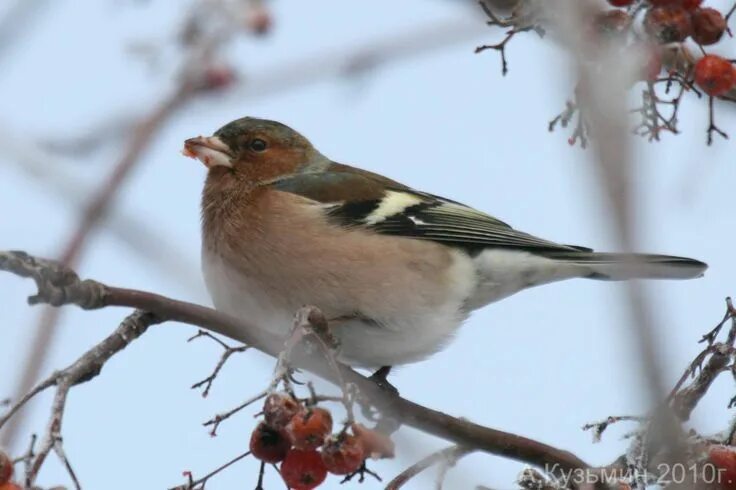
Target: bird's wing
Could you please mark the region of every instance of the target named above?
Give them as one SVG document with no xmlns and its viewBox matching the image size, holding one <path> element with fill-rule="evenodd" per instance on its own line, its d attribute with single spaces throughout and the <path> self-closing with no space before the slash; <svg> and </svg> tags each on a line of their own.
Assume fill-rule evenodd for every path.
<svg viewBox="0 0 736 490">
<path fill-rule="evenodd" d="M 521 249 L 538 253 L 591 251 L 584 248 L 554 243 L 514 229 L 509 225 L 489 215 L 457 202 L 434 195 L 417 191 L 379 175 L 338 164 L 333 164 L 326 171 L 291 175 L 270 184 L 273 189 L 296 194 L 320 203 L 329 219 L 338 225 L 350 228 L 363 228 L 382 234 L 434 241 L 476 253 L 488 248 Z"/>
</svg>

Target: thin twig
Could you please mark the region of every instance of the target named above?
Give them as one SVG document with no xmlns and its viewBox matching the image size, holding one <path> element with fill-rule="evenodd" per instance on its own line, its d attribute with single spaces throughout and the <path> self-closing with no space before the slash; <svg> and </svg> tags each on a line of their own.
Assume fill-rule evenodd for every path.
<svg viewBox="0 0 736 490">
<path fill-rule="evenodd" d="M 582 430 L 587 431 L 592 429 L 593 437 L 593 442 L 599 442 L 604 431 L 611 425 L 623 421 L 630 421 L 643 422 L 646 418 L 638 416 L 609 416 L 605 420 L 597 422 L 585 424 L 582 428 Z"/>
<path fill-rule="evenodd" d="M 436 452 L 424 458 L 411 466 L 398 475 L 390 482 L 386 485 L 385 490 L 399 490 L 405 484 L 420 473 L 432 466 L 448 461 L 456 462 L 460 458 L 474 450 L 460 446 L 452 446 Z"/>
<path fill-rule="evenodd" d="M 222 422 L 259 400 L 265 398 L 269 392 L 266 390 L 250 398 L 234 408 L 222 413 L 216 415 L 211 419 L 203 423 L 204 426 L 213 426 L 209 434 L 213 437 L 217 435 L 217 430 Z"/>
<path fill-rule="evenodd" d="M 191 475 L 189 475 L 190 481 L 183 485 L 173 487 L 169 490 L 199 490 L 204 489 L 205 484 L 209 479 L 223 471 L 234 464 L 250 455 L 250 450 L 239 455 L 202 477 L 196 480 L 192 480 Z"/>
<path fill-rule="evenodd" d="M 211 339 L 223 347 L 224 350 L 212 373 L 207 377 L 191 386 L 191 389 L 196 389 L 205 386 L 204 390 L 202 392 L 202 397 L 205 398 L 207 397 L 214 381 L 231 355 L 244 352 L 250 347 L 246 345 L 233 347 L 222 341 L 210 333 L 200 329 L 197 334 L 187 340 L 190 342 L 198 338 L 205 337 Z"/>
</svg>

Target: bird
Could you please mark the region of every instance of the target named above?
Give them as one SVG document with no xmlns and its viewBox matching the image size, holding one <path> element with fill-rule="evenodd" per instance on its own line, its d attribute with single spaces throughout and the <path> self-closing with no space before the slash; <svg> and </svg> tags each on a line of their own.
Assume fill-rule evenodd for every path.
<svg viewBox="0 0 736 490">
<path fill-rule="evenodd" d="M 203 277 L 215 308 L 234 317 L 246 318 L 273 333 L 285 336 L 291 327 L 295 312 L 305 304 L 321 308 L 339 345 L 338 360 L 357 367 L 377 369 L 376 374 L 385 377 L 392 367 L 424 360 L 445 347 L 472 311 L 528 288 L 571 278 L 606 280 L 651 279 L 688 279 L 702 276 L 708 265 L 686 257 L 646 254 L 598 253 L 589 248 L 555 243 L 515 229 L 499 219 L 455 201 L 415 189 L 378 174 L 336 162 L 320 153 L 306 137 L 280 122 L 244 116 L 225 125 L 209 136 L 199 136 L 185 140 L 183 154 L 201 161 L 208 168 L 201 201 L 202 240 L 201 255 Z"/>
</svg>

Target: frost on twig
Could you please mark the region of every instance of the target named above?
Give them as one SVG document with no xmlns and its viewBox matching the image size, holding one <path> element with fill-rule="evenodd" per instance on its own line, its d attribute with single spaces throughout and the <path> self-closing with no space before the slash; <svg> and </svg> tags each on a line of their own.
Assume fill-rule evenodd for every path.
<svg viewBox="0 0 736 490">
<path fill-rule="evenodd" d="M 209 332 L 200 329 L 197 334 L 188 339 L 188 343 L 199 338 L 208 338 L 219 344 L 223 348 L 223 352 L 212 373 L 207 377 L 191 386 L 192 389 L 197 389 L 204 386 L 202 393 L 203 398 L 207 397 L 214 381 L 227 361 L 233 354 L 245 352 L 250 347 L 246 345 L 238 346 L 231 346 L 221 340 Z"/>
<path fill-rule="evenodd" d="M 45 303 L 54 306 L 60 306 L 66 304 L 75 304 L 85 309 L 94 309 L 104 306 L 105 286 L 93 280 L 81 280 L 77 274 L 69 268 L 57 261 L 37 258 L 20 251 L 0 252 L 0 270 L 8 271 L 20 276 L 32 278 L 36 283 L 38 290 L 36 294 L 28 298 L 29 304 Z"/>
<path fill-rule="evenodd" d="M 641 422 L 645 421 L 645 418 L 636 416 L 609 416 L 603 421 L 585 424 L 581 429 L 585 431 L 591 430 L 593 437 L 593 442 L 595 443 L 600 442 L 603 432 L 611 425 L 623 421 L 632 421 Z"/>
<path fill-rule="evenodd" d="M 554 480 L 547 477 L 537 470 L 532 468 L 525 468 L 519 475 L 517 478 L 517 483 L 521 489 L 528 490 L 562 490 L 564 487 L 559 484 Z"/>
</svg>

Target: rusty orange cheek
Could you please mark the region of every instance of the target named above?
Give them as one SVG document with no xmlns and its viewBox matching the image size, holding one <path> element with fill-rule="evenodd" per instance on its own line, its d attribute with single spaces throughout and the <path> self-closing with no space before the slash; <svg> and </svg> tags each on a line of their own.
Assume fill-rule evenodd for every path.
<svg viewBox="0 0 736 490">
<path fill-rule="evenodd" d="M 290 149 L 272 148 L 263 153 L 256 155 L 247 163 L 248 171 L 254 179 L 263 180 L 276 177 L 294 172 L 304 161 L 304 156 L 303 152 Z"/>
</svg>

